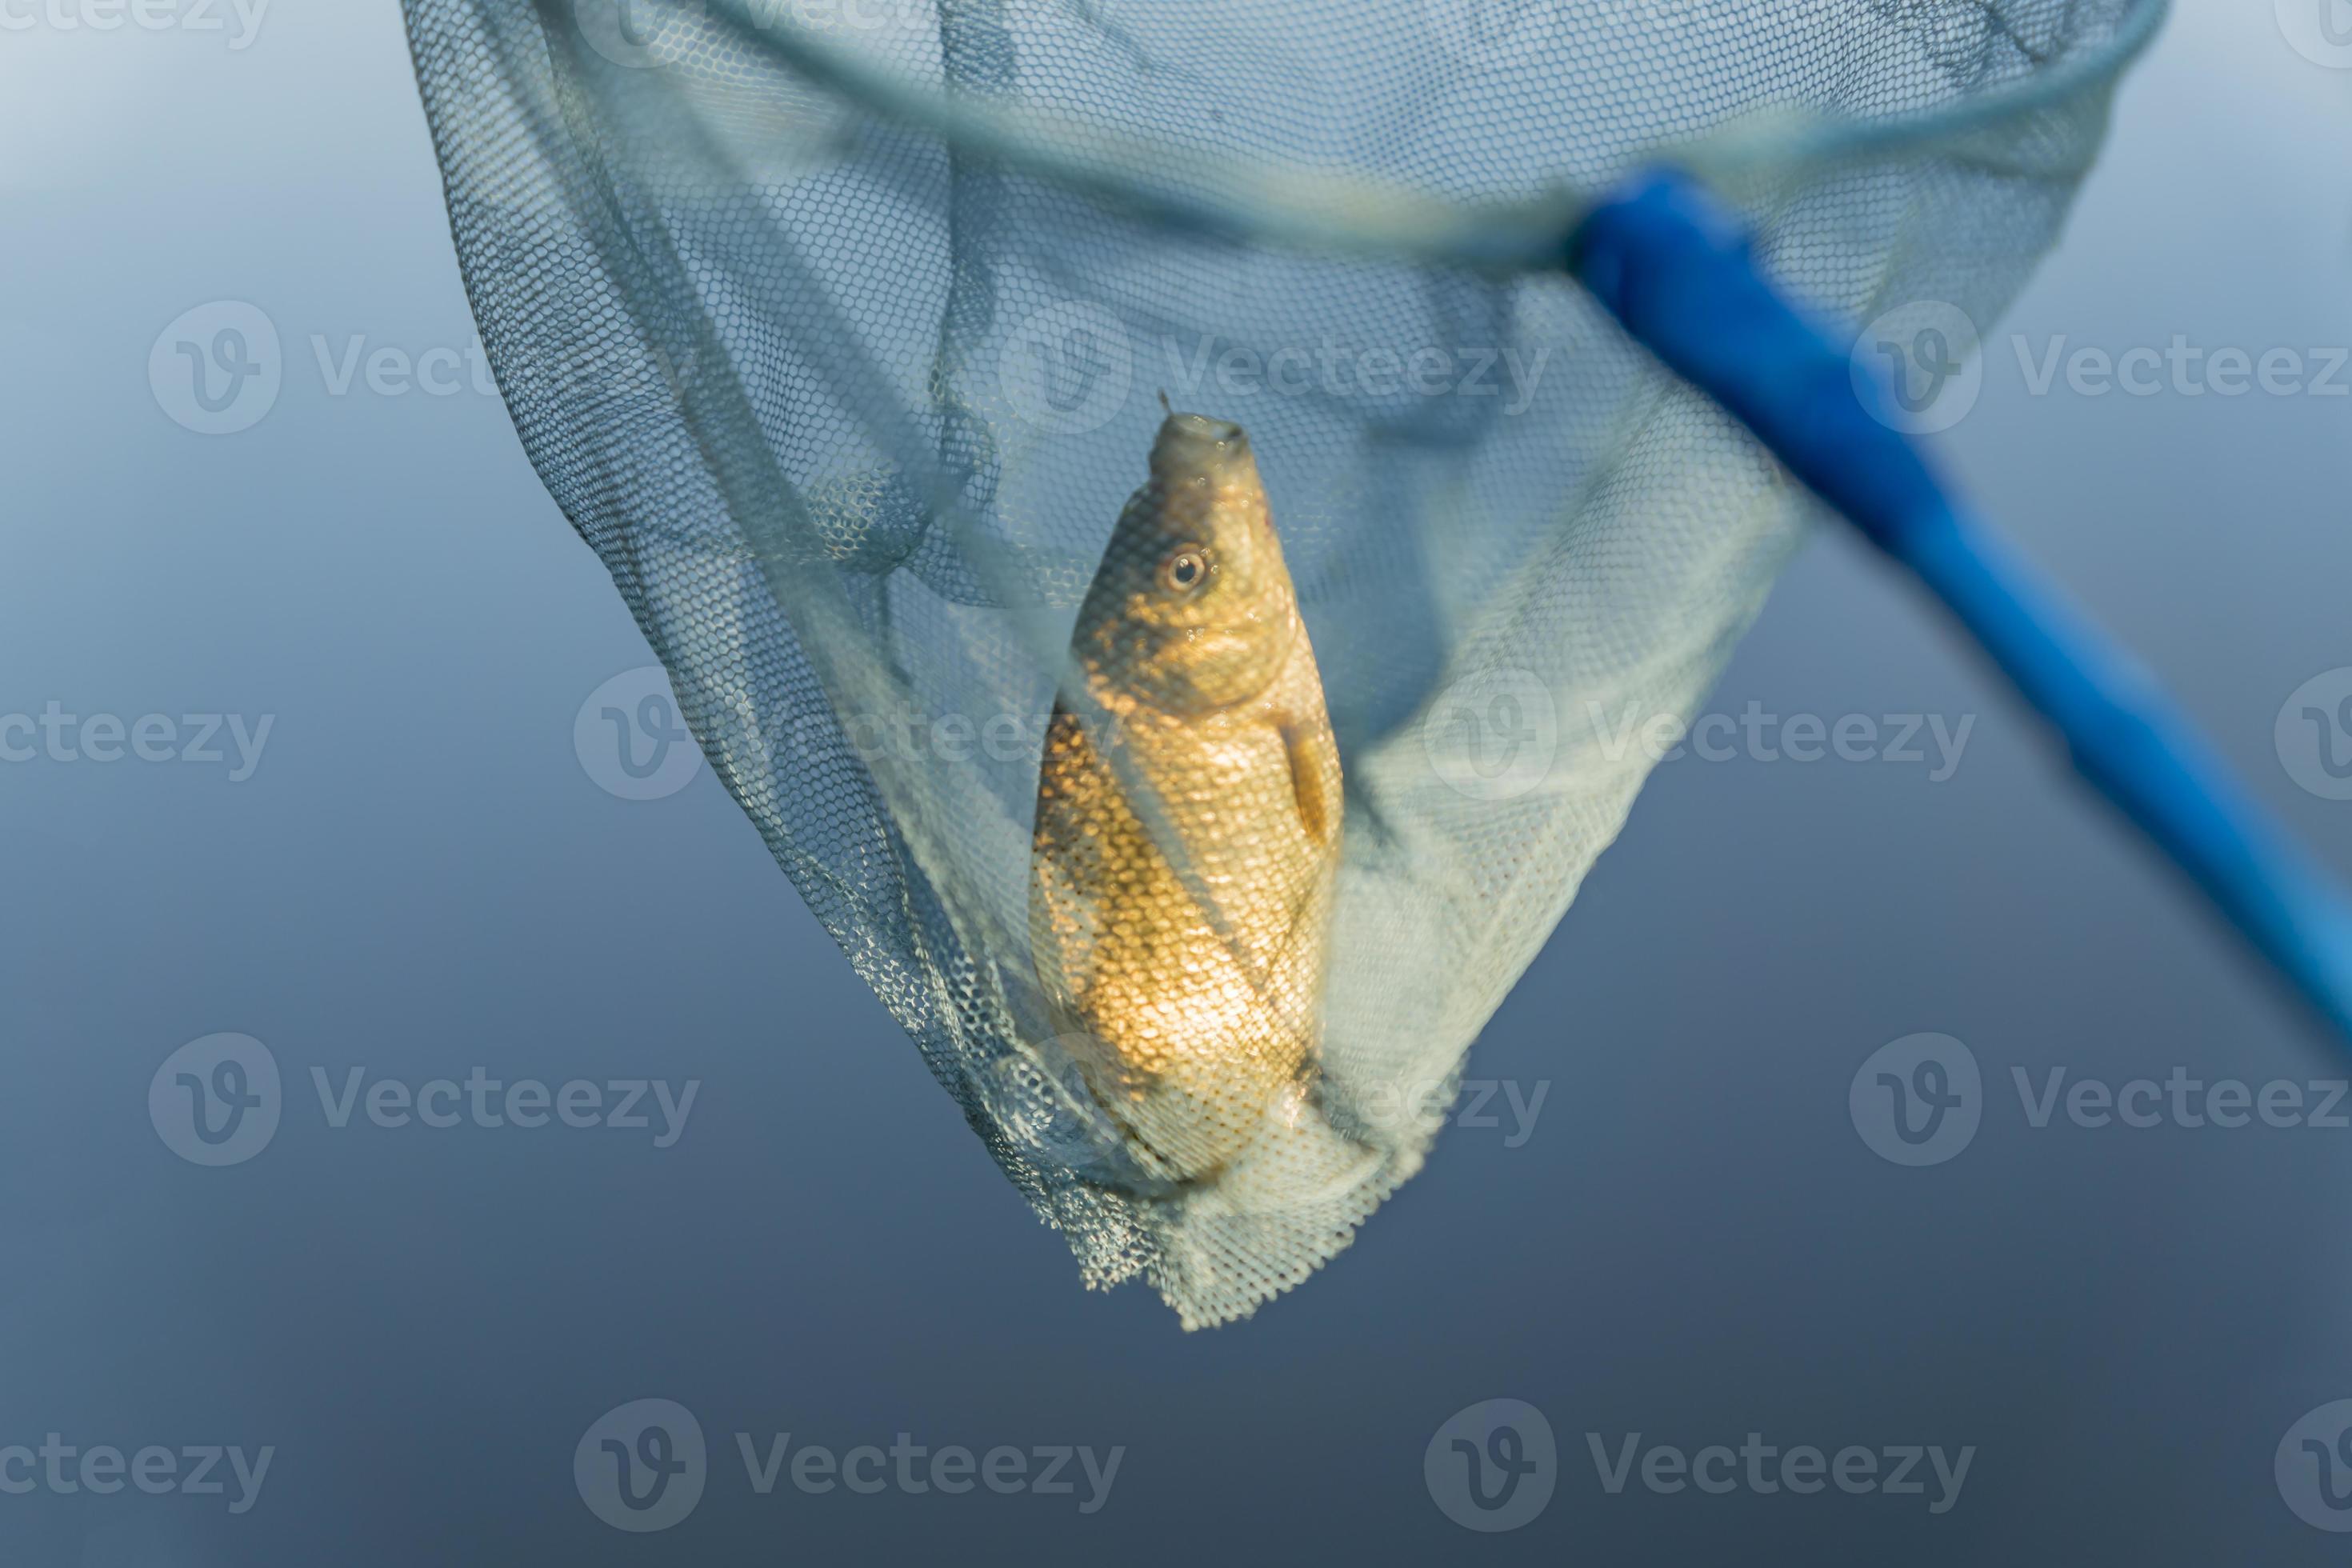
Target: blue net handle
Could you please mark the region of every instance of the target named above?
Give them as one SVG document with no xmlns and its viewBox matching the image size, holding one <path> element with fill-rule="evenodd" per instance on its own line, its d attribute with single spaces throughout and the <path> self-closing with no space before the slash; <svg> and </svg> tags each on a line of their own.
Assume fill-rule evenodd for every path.
<svg viewBox="0 0 2352 1568">
<path fill-rule="evenodd" d="M 1622 187 L 1586 215 L 1569 243 L 1568 267 L 1639 342 L 1739 419 L 1789 469 L 1936 595 L 2065 743 L 2075 769 L 2200 888 L 2220 911 L 2352 1045 L 2352 911 L 2336 885 L 2237 784 L 2163 692 L 2012 549 L 1958 506 L 1916 446 L 1872 412 L 1856 385 L 1846 344 L 1811 321 L 1762 277 L 1738 221 L 1687 177 L 1654 172 Z"/>
</svg>

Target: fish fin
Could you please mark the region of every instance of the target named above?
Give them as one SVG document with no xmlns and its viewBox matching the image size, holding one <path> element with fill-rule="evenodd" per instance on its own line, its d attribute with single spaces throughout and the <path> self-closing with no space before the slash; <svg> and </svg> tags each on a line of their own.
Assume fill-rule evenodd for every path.
<svg viewBox="0 0 2352 1568">
<path fill-rule="evenodd" d="M 1282 731 L 1299 820 L 1310 841 L 1320 847 L 1328 847 L 1336 837 L 1344 808 L 1336 748 L 1327 725 L 1305 722 L 1286 722 Z"/>
</svg>

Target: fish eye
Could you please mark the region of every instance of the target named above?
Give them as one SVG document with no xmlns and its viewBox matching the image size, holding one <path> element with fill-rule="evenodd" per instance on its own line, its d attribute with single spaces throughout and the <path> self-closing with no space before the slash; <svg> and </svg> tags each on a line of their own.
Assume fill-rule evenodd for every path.
<svg viewBox="0 0 2352 1568">
<path fill-rule="evenodd" d="M 1159 581 L 1164 591 L 1180 594 L 1192 592 L 1201 586 L 1210 575 L 1210 563 L 1206 552 L 1198 545 L 1187 545 L 1172 552 L 1162 562 L 1159 570 Z"/>
</svg>

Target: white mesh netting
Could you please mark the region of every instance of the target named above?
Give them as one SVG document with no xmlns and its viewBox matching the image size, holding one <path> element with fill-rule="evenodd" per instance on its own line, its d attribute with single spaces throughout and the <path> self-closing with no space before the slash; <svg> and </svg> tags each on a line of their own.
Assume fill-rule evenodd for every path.
<svg viewBox="0 0 2352 1568">
<path fill-rule="evenodd" d="M 1618 743 L 1625 713 L 1689 715 L 1798 536 L 1807 504 L 1741 429 L 1648 361 L 1556 267 L 1582 195 L 1662 151 L 1713 175 L 1750 214 L 1772 273 L 1822 310 L 1863 321 L 1897 302 L 1937 299 L 1989 321 L 2050 240 L 2100 138 L 2112 77 L 2153 18 L 2156 0 L 404 0 L 463 268 L 490 357 L 530 459 L 639 617 L 709 756 L 797 886 L 1038 1212 L 1069 1237 L 1090 1284 L 1147 1275 L 1190 1326 L 1242 1316 L 1328 1258 L 1425 1155 L 1466 1049 L 1623 822 L 1651 753 Z M 1140 1174 L 1037 979 L 1028 909 L 1041 752 L 1077 611 L 1161 425 L 1159 394 L 1247 430 L 1327 697 L 1347 806 L 1318 1040 L 1282 1136 L 1175 1183 Z"/>
</svg>

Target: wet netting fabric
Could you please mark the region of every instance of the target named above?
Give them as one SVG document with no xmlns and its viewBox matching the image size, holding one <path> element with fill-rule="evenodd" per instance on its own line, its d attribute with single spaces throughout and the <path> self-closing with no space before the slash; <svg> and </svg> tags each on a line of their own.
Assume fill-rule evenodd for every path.
<svg viewBox="0 0 2352 1568">
<path fill-rule="evenodd" d="M 2051 241 L 2102 136 L 2114 77 L 2154 21 L 2155 0 L 404 0 L 462 268 L 490 359 L 530 458 L 644 626 L 701 746 L 802 893 L 1037 1212 L 1069 1238 L 1090 1285 L 1146 1277 L 1191 1327 L 1243 1317 L 1329 1259 L 1428 1154 L 1471 1044 L 1620 828 L 1656 752 L 1643 727 L 1692 716 L 1814 507 L 1738 425 L 1651 360 L 1565 272 L 1566 238 L 1596 195 L 1654 159 L 1697 172 L 1753 224 L 1766 270 L 1823 317 L 1859 323 L 1925 300 L 1989 323 Z M 1173 1182 L 1138 1167 L 1040 991 L 1029 913 L 1041 758 L 1080 606 L 1162 423 L 1159 395 L 1247 432 L 1312 647 L 1346 783 L 1319 1027 L 1304 1088 L 1266 1110 L 1282 1132 Z"/>
</svg>

